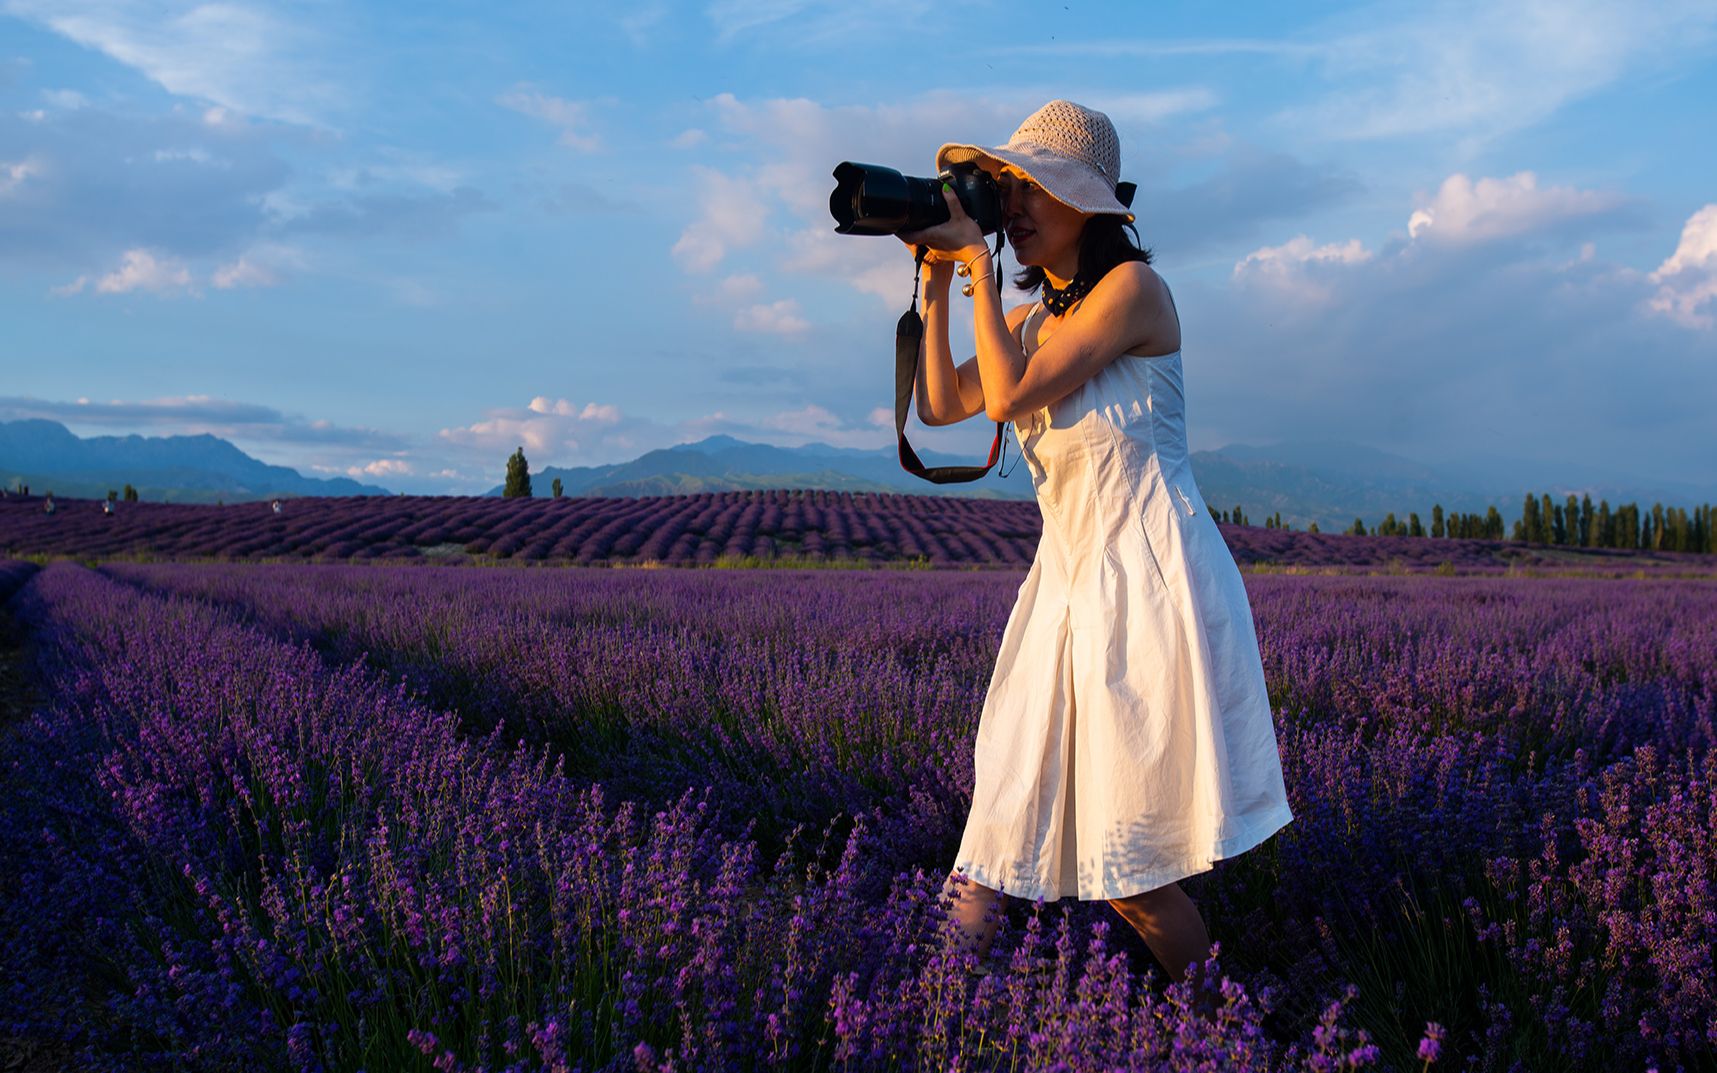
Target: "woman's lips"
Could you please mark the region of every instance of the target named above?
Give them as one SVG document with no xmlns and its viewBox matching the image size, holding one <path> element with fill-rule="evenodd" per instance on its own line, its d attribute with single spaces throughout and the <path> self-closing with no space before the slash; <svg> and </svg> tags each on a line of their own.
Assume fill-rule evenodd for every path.
<svg viewBox="0 0 1717 1073">
<path fill-rule="evenodd" d="M 1017 246 L 1024 240 L 1031 238 L 1035 234 L 1034 230 L 1027 228 L 1010 230 L 1008 235 L 1010 242 Z"/>
</svg>

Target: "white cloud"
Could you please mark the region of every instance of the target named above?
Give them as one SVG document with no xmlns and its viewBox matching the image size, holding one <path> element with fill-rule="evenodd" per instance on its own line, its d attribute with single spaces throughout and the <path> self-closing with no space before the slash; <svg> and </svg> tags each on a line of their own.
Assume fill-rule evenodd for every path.
<svg viewBox="0 0 1717 1073">
<path fill-rule="evenodd" d="M 1549 457 L 1613 472 L 1709 484 L 1714 442 L 1707 401 L 1717 395 L 1717 364 L 1691 359 L 1686 329 L 1710 331 L 1717 314 L 1717 203 L 1690 217 L 1674 252 L 1651 274 L 1600 257 L 1598 244 L 1574 230 L 1557 236 L 1565 251 L 1546 251 L 1540 239 L 1556 217 L 1531 208 L 1496 220 L 1476 212 L 1458 233 L 1495 233 L 1479 257 L 1470 245 L 1396 233 L 1370 251 L 1361 240 L 1322 244 L 1306 236 L 1256 251 L 1238 264 L 1226 288 L 1190 277 L 1177 288 L 1190 353 L 1201 356 L 1188 370 L 1188 389 L 1203 414 L 1193 444 L 1221 443 L 1340 437 L 1424 459 L 1470 460 Z M 1617 355 L 1625 355 L 1626 375 L 1618 375 Z"/>
<path fill-rule="evenodd" d="M 697 128 L 689 128 L 674 137 L 669 144 L 675 148 L 687 149 L 696 147 L 709 141 L 707 131 Z"/>
<path fill-rule="evenodd" d="M 782 266 L 794 273 L 823 276 L 882 299 L 890 306 L 904 306 L 911 280 L 911 261 L 903 245 L 891 238 L 836 236 L 828 208 L 833 164 L 844 159 L 880 164 L 921 176 L 932 175 L 935 149 L 949 139 L 998 144 L 1045 99 L 1043 89 L 1017 88 L 979 95 L 931 92 L 896 103 L 871 106 L 829 106 L 802 97 L 745 101 L 730 93 L 718 94 L 708 102 L 717 128 L 756 163 L 740 172 L 699 171 L 697 183 L 707 191 L 699 216 L 683 233 L 674 253 L 688 271 L 708 271 L 763 231 L 764 222 L 781 222 L 771 232 L 789 253 Z M 1144 93 L 1084 93 L 1079 100 L 1112 115 L 1124 146 L 1143 142 L 1142 130 L 1171 115 L 1212 106 L 1215 95 L 1196 87 Z M 729 12 L 738 27 L 743 21 L 737 6 Z M 764 10 L 751 7 L 749 18 L 763 18 Z M 1123 172 L 1130 173 L 1124 149 Z"/>
<path fill-rule="evenodd" d="M 314 38 L 303 24 L 278 17 L 256 4 L 238 0 L 198 3 L 158 0 L 118 3 L 108 0 L 4 0 L 5 13 L 45 27 L 136 70 L 175 95 L 200 99 L 237 113 L 314 126 L 340 96 L 310 57 L 327 54 L 326 44 Z"/>
<path fill-rule="evenodd" d="M 581 408 L 567 399 L 551 399 L 546 396 L 535 396 L 529 403 L 527 409 L 534 414 L 549 416 L 575 418 L 581 421 L 608 424 L 616 423 L 622 418 L 619 409 L 609 404 L 587 403 Z"/>
<path fill-rule="evenodd" d="M 810 327 L 809 322 L 801 316 L 798 303 L 791 299 L 783 299 L 766 305 L 760 304 L 743 307 L 736 311 L 734 318 L 734 327 L 740 331 L 788 335 L 801 334 Z"/>
<path fill-rule="evenodd" d="M 1407 222 L 1407 241 L 1393 249 L 1396 258 L 1439 247 L 1456 249 L 1548 232 L 1561 225 L 1612 216 L 1629 205 L 1627 199 L 1614 194 L 1556 186 L 1541 188 L 1534 172 L 1523 171 L 1506 178 L 1479 177 L 1476 181 L 1461 172 L 1450 175 L 1428 201 L 1421 195 Z M 1235 264 L 1231 277 L 1242 285 L 1263 285 L 1286 296 L 1315 303 L 1329 303 L 1342 289 L 1339 273 L 1348 266 L 1366 263 L 1375 256 L 1359 239 L 1320 245 L 1303 233 L 1281 245 L 1261 247 Z M 1583 248 L 1579 263 L 1591 263 L 1595 250 Z"/>
<path fill-rule="evenodd" d="M 1475 182 L 1465 174 L 1455 173 L 1444 180 L 1431 202 L 1416 209 L 1409 218 L 1408 231 L 1410 238 L 1457 243 L 1481 242 L 1538 230 L 1556 222 L 1607 213 L 1624 206 L 1625 200 L 1617 195 L 1565 187 L 1539 188 L 1535 172 L 1525 170 L 1505 179 L 1481 177 Z"/>
<path fill-rule="evenodd" d="M 270 287 L 279 285 L 283 280 L 285 272 L 303 268 L 307 261 L 301 252 L 291 247 L 267 244 L 248 251 L 235 260 L 218 266 L 209 279 L 216 289 L 230 289 L 246 287 Z"/>
<path fill-rule="evenodd" d="M 279 277 L 272 269 L 242 256 L 237 260 L 218 267 L 211 277 L 212 284 L 218 289 L 230 289 L 244 287 L 269 287 L 277 285 L 280 281 Z"/>
<path fill-rule="evenodd" d="M 577 412 L 574 406 L 567 399 L 551 400 L 545 396 L 537 396 L 532 399 L 527 408 L 532 412 L 539 414 L 557 414 L 561 416 L 570 416 Z"/>
<path fill-rule="evenodd" d="M 483 420 L 462 427 L 441 429 L 437 435 L 443 442 L 488 453 L 523 446 L 529 453 L 549 456 L 533 460 L 534 465 L 564 462 L 567 455 L 602 447 L 625 434 L 631 422 L 616 405 L 587 402 L 581 406 L 567 399 L 536 395 L 523 408 L 491 408 Z"/>
<path fill-rule="evenodd" d="M 1714 316 L 1706 308 L 1717 305 L 1717 202 L 1705 206 L 1693 214 L 1684 225 L 1677 248 L 1648 278 L 1659 287 L 1647 302 L 1651 310 L 1687 327 L 1708 329 L 1714 327 Z"/>
<path fill-rule="evenodd" d="M 700 166 L 693 169 L 692 185 L 698 191 L 699 215 L 682 233 L 672 250 L 673 256 L 686 270 L 700 273 L 712 270 L 732 249 L 752 245 L 762 238 L 769 210 L 752 181 Z"/>
<path fill-rule="evenodd" d="M 1374 255 L 1357 239 L 1317 246 L 1308 236 L 1301 234 L 1278 246 L 1261 248 L 1250 253 L 1235 265 L 1232 276 L 1236 281 L 1245 284 L 1261 284 L 1299 299 L 1326 303 L 1333 295 L 1333 289 L 1323 281 L 1320 266 L 1346 266 L 1369 261 Z"/>
<path fill-rule="evenodd" d="M 384 477 L 410 475 L 414 472 L 409 462 L 396 458 L 374 460 L 366 464 L 349 466 L 345 472 L 352 477 L 370 476 L 375 477 Z"/>
<path fill-rule="evenodd" d="M 504 107 L 547 122 L 560 131 L 559 142 L 566 147 L 587 152 L 599 151 L 602 147 L 601 140 L 588 130 L 592 122 L 592 103 L 588 101 L 577 101 L 545 94 L 528 85 L 521 84 L 495 100 Z"/>
<path fill-rule="evenodd" d="M 124 252 L 121 267 L 93 281 L 94 292 L 101 294 L 121 294 L 139 290 L 162 294 L 181 293 L 192 289 L 192 278 L 189 270 L 182 262 L 170 257 L 158 257 L 148 249 L 136 248 Z M 53 294 L 65 296 L 81 293 L 91 282 L 87 276 L 80 276 L 70 283 L 53 289 Z"/>
<path fill-rule="evenodd" d="M 41 175 L 43 170 L 41 162 L 32 156 L 15 162 L 0 161 L 0 197 L 8 196 L 22 186 L 27 179 Z"/>
</svg>

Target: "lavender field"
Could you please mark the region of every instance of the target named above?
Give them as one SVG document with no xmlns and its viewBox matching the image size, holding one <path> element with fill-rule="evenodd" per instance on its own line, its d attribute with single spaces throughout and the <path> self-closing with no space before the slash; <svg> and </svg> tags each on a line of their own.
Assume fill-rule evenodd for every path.
<svg viewBox="0 0 1717 1073">
<path fill-rule="evenodd" d="M 433 563 L 501 563 L 849 566 L 900 565 L 1024 569 L 1032 559 L 1042 527 L 1036 502 L 822 491 L 771 490 L 632 498 L 509 499 L 466 497 L 361 497 L 287 500 L 278 514 L 266 503 L 207 505 L 119 503 L 109 516 L 98 501 L 61 500 L 49 515 L 40 497 L 0 499 L 0 555 L 41 557 Z M 1481 573 L 1520 571 L 1622 576 L 1640 573 L 1717 577 L 1717 558 L 1688 552 L 1545 546 L 1495 540 L 1344 535 L 1222 524 L 1223 537 L 1240 564 L 1325 570 Z"/>
<path fill-rule="evenodd" d="M 1164 980 L 1141 941 L 1100 903 L 1011 904 L 985 976 L 944 942 L 937 896 L 971 796 L 971 737 L 1020 571 L 596 571 L 235 563 L 0 564 L 23 697 L 5 717 L 0 823 L 0 1041 L 34 1048 L 45 1068 L 329 1070 L 973 1070 L 1712 1069 L 1717 1036 L 1712 960 L 1717 937 L 1717 583 L 1705 580 L 1247 574 L 1296 821 L 1260 848 L 1185 882 L 1219 945 L 1220 986 L 1201 996 Z"/>
</svg>

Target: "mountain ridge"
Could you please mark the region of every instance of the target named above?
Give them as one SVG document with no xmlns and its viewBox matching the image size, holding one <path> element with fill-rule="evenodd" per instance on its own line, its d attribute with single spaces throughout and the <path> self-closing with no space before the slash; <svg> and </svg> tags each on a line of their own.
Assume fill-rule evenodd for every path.
<svg viewBox="0 0 1717 1073">
<path fill-rule="evenodd" d="M 9 489 L 25 483 L 36 494 L 52 491 L 64 497 L 101 498 L 129 483 L 150 501 L 199 502 L 259 500 L 282 496 L 390 495 L 387 489 L 346 478 L 307 478 L 292 468 L 262 462 L 222 438 L 207 433 L 157 437 L 139 435 L 79 437 L 62 424 L 45 418 L 0 421 L 0 483 Z"/>
</svg>

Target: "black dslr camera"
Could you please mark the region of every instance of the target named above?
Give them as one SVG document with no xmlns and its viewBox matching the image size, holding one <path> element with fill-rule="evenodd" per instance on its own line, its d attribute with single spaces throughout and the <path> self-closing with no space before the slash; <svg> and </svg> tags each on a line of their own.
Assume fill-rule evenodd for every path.
<svg viewBox="0 0 1717 1073">
<path fill-rule="evenodd" d="M 830 196 L 830 210 L 837 223 L 837 234 L 889 235 L 920 230 L 947 221 L 951 216 L 941 191 L 942 182 L 952 187 L 964 210 L 986 235 L 998 232 L 1002 227 L 1003 209 L 999 187 L 990 175 L 972 163 L 954 164 L 936 179 L 905 176 L 893 169 L 844 161 L 832 172 L 838 184 Z"/>
</svg>

